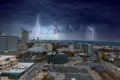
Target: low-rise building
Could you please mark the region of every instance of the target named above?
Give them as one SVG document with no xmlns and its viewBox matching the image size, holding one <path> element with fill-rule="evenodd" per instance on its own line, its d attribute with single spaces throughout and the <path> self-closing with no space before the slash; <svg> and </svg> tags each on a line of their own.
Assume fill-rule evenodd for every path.
<svg viewBox="0 0 120 80">
<path fill-rule="evenodd" d="M 68 62 L 68 58 L 67 54 L 61 53 L 56 54 L 58 53 L 48 53 L 47 61 L 48 63 L 59 64 L 63 64 Z"/>
<path fill-rule="evenodd" d="M 16 56 L 12 55 L 0 55 L 0 72 L 7 70 L 11 68 L 17 64 L 18 63 L 18 59 L 17 61 Z"/>
<path fill-rule="evenodd" d="M 18 58 L 17 60 L 16 56 L 12 55 L 0 55 L 0 80 L 15 80 L 13 79 L 22 80 L 24 79 L 21 79 L 25 77 L 24 74 L 25 74 L 33 69 L 34 63 L 18 63 Z"/>
<path fill-rule="evenodd" d="M 36 47 L 42 47 L 48 50 L 48 51 L 52 51 L 53 47 L 52 44 L 48 43 L 37 43 L 33 46 Z"/>
<path fill-rule="evenodd" d="M 19 63 L 10 69 L 9 70 L 5 70 L 2 74 L 2 76 L 5 76 L 15 78 L 21 80 L 23 80 L 19 78 L 23 78 L 21 76 L 25 74 L 27 71 L 31 70 L 31 68 L 32 68 L 34 63 Z"/>
<path fill-rule="evenodd" d="M 28 47 L 26 43 L 19 43 L 17 47 L 19 51 L 20 50 L 26 50 Z"/>
</svg>

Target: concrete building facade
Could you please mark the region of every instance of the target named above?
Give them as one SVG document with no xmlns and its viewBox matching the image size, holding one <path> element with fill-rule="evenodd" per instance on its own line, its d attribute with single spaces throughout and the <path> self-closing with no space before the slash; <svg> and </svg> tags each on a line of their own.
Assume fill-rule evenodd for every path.
<svg viewBox="0 0 120 80">
<path fill-rule="evenodd" d="M 18 63 L 18 59 L 17 61 L 16 56 L 10 55 L 12 56 L 4 55 L 0 55 L 0 72 L 7 70 L 8 70 L 14 66 Z"/>
<path fill-rule="evenodd" d="M 22 42 L 25 43 L 29 42 L 29 32 L 27 30 L 23 30 L 22 33 Z"/>
<path fill-rule="evenodd" d="M 0 36 L 0 51 L 13 51 L 17 50 L 17 37 L 15 36 Z"/>
</svg>

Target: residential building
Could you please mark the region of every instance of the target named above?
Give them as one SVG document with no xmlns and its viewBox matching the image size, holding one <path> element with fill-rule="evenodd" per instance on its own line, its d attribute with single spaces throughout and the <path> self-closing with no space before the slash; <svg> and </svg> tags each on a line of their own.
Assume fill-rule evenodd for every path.
<svg viewBox="0 0 120 80">
<path fill-rule="evenodd" d="M 16 56 L 12 55 L 0 55 L 0 72 L 7 70 L 8 70 L 14 66 L 18 63 L 18 59 L 17 61 Z"/>
</svg>

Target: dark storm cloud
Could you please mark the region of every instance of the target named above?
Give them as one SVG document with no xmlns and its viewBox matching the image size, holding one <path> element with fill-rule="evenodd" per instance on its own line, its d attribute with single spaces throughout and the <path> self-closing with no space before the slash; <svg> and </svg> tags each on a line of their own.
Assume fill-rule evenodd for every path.
<svg viewBox="0 0 120 80">
<path fill-rule="evenodd" d="M 120 10 L 119 6 L 120 2 L 119 0 L 0 0 L 0 26 L 1 30 L 10 33 L 20 34 L 20 28 L 23 27 L 24 27 L 29 30 L 34 27 L 37 15 L 40 14 L 40 23 L 43 25 L 49 25 L 53 24 L 64 25 L 59 27 L 62 27 L 60 28 L 61 32 L 68 34 L 72 31 L 76 34 L 81 36 L 84 35 L 88 25 L 94 25 L 96 31 L 97 37 L 97 39 L 102 40 L 106 39 L 105 40 L 109 39 L 114 40 L 119 40 L 120 38 L 118 34 L 119 34 L 120 27 Z M 72 25 L 72 28 L 71 28 L 67 25 Z"/>
</svg>

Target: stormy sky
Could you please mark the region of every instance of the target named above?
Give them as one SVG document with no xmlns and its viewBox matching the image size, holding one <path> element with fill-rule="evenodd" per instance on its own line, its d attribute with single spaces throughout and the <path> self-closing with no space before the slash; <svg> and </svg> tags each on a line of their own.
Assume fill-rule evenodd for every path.
<svg viewBox="0 0 120 80">
<path fill-rule="evenodd" d="M 89 29 L 89 27 L 93 29 L 94 31 L 94 39 L 92 40 L 108 40 L 119 41 L 120 39 L 120 1 L 118 0 L 0 0 L 0 31 L 7 34 L 16 35 L 20 36 L 21 32 L 21 27 L 22 27 L 32 32 L 36 25 L 37 17 L 39 14 L 40 16 L 39 22 L 40 24 L 41 30 L 40 32 L 41 38 L 46 39 L 50 39 L 75 40 L 89 40 L 91 36 L 91 32 Z M 57 36 L 57 38 L 53 37 L 56 36 Z"/>
</svg>

